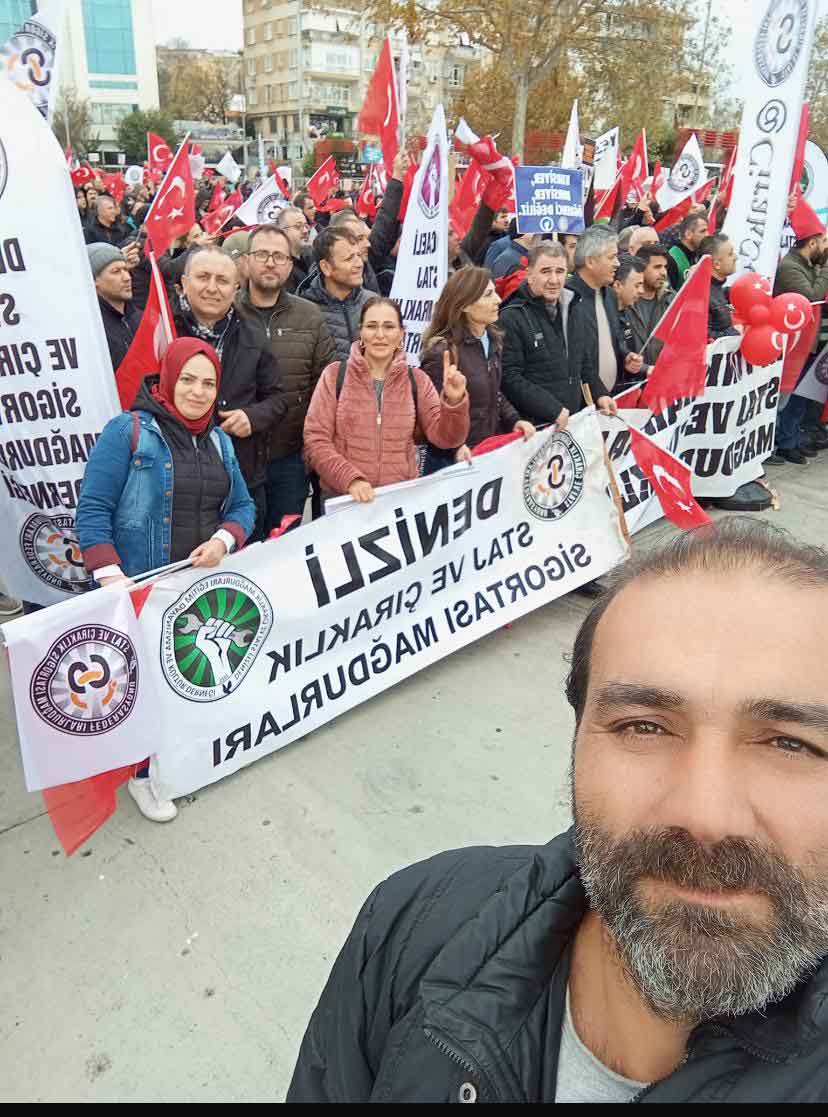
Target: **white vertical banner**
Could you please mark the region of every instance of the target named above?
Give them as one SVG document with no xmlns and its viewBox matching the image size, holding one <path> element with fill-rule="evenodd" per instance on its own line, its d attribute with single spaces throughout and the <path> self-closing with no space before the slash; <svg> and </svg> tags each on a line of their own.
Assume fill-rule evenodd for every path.
<svg viewBox="0 0 828 1117">
<path fill-rule="evenodd" d="M 749 76 L 741 127 L 732 198 L 723 231 L 734 242 L 739 272 L 752 271 L 771 277 L 775 274 L 800 121 L 819 0 L 770 0 L 757 6 L 757 25 L 746 60 Z"/>
<path fill-rule="evenodd" d="M 258 159 L 260 175 L 262 180 L 265 180 L 267 170 L 265 152 L 264 139 L 262 133 L 258 137 Z"/>
<path fill-rule="evenodd" d="M 24 93 L 42 116 L 51 124 L 57 96 L 58 78 L 57 72 L 59 39 L 63 32 L 63 0 L 51 0 L 29 17 L 5 44 L 0 45 L 0 63 L 12 85 Z"/>
<path fill-rule="evenodd" d="M 0 82 L 0 315 L 2 338 L 0 410 L 0 517 L 4 526 L 0 571 L 13 596 L 46 606 L 92 587 L 79 550 L 74 525 L 78 497 L 88 455 L 106 421 L 121 411 L 98 303 L 64 155 L 53 133 L 45 129 L 36 109 L 7 82 Z M 58 276 L 55 297 L 44 297 Z"/>
<path fill-rule="evenodd" d="M 408 363 L 415 366 L 419 363 L 422 336 L 430 322 L 434 305 L 447 279 L 448 263 L 447 257 L 449 184 L 448 179 L 448 144 L 443 106 L 438 104 L 429 129 L 426 148 L 415 177 L 405 218 L 391 293 L 391 297 L 400 307 L 406 332 L 404 343 Z"/>
<path fill-rule="evenodd" d="M 561 160 L 561 167 L 575 170 L 580 169 L 583 158 L 583 148 L 580 141 L 580 133 L 578 103 L 577 97 L 573 102 L 567 133 Z"/>
<path fill-rule="evenodd" d="M 617 164 L 620 129 L 616 126 L 600 136 L 595 140 L 594 157 L 594 187 L 597 192 L 607 191 L 613 187 L 618 173 Z"/>
</svg>

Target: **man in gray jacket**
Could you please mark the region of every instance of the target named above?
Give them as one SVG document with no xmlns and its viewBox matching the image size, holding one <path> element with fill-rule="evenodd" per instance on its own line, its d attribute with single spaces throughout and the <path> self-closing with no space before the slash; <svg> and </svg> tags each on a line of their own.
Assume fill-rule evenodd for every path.
<svg viewBox="0 0 828 1117">
<path fill-rule="evenodd" d="M 302 291 L 302 297 L 319 306 L 332 336 L 335 350 L 334 360 L 345 360 L 348 356 L 352 345 L 359 335 L 359 323 L 362 307 L 374 294 L 363 287 L 363 259 L 357 240 L 347 228 L 329 228 L 322 232 L 314 242 L 313 251 L 320 271 Z"/>
</svg>

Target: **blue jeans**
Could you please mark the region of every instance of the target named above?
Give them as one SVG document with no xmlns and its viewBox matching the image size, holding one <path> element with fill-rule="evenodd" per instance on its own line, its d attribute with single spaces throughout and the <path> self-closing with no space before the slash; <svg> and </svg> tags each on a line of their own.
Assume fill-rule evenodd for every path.
<svg viewBox="0 0 828 1117">
<path fill-rule="evenodd" d="M 791 395 L 785 405 L 778 411 L 776 426 L 776 448 L 783 450 L 798 449 L 800 444 L 800 429 L 802 421 L 805 416 L 808 402 L 804 397 Z"/>
<path fill-rule="evenodd" d="M 267 509 L 266 536 L 279 525 L 284 515 L 303 515 L 309 487 L 308 474 L 300 451 L 273 460 L 267 466 Z"/>
</svg>

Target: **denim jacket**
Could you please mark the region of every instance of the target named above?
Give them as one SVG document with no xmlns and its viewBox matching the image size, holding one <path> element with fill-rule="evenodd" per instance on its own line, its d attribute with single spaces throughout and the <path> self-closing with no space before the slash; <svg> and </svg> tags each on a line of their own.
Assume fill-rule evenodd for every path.
<svg viewBox="0 0 828 1117">
<path fill-rule="evenodd" d="M 107 423 L 91 454 L 85 471 L 76 517 L 76 527 L 80 545 L 87 563 L 95 559 L 95 566 L 118 562 L 126 575 L 133 576 L 170 563 L 174 483 L 172 453 L 155 418 L 147 411 L 120 414 Z M 231 531 L 240 546 L 249 535 L 255 524 L 255 506 L 241 473 L 231 440 L 220 428 L 214 428 L 210 435 L 221 455 L 230 480 L 230 490 L 221 510 L 222 526 Z M 138 419 L 138 441 L 133 454 L 134 414 Z"/>
</svg>

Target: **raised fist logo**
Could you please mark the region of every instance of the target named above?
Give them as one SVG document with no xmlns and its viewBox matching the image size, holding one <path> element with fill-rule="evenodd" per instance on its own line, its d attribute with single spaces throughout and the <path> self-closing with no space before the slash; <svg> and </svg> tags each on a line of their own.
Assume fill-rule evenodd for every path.
<svg viewBox="0 0 828 1117">
<path fill-rule="evenodd" d="M 235 636 L 236 630 L 233 625 L 215 618 L 211 618 L 201 626 L 196 634 L 195 646 L 206 656 L 213 674 L 214 684 L 224 686 L 232 675 L 233 669 L 229 661 L 229 652 Z"/>
</svg>

